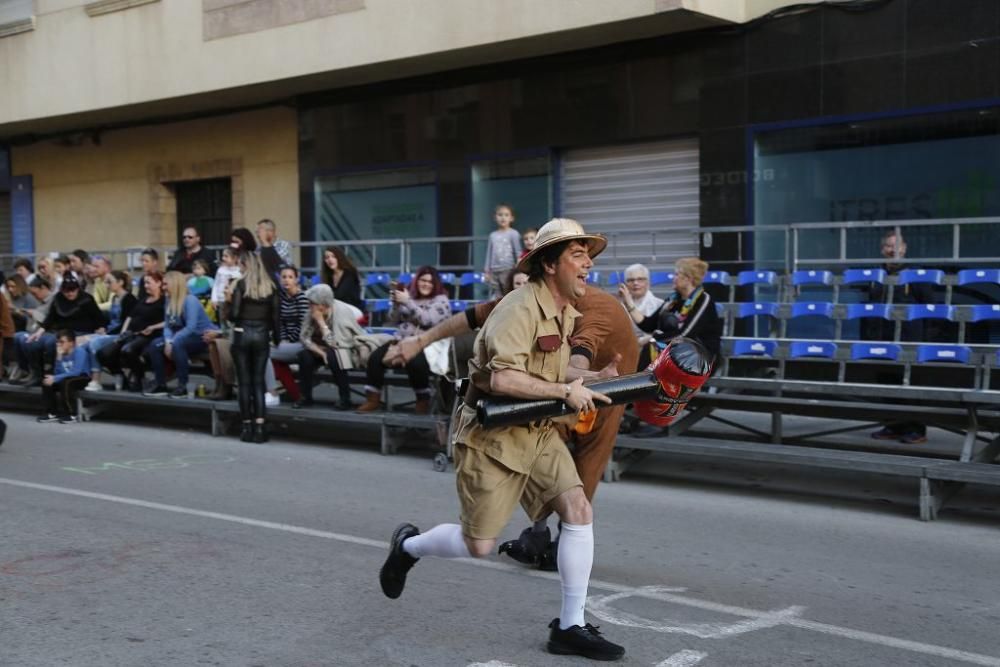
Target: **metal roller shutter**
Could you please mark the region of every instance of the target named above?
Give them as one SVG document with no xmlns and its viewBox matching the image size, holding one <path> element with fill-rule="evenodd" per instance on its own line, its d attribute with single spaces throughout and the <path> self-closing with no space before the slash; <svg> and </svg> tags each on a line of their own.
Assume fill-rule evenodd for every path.
<svg viewBox="0 0 1000 667">
<path fill-rule="evenodd" d="M 636 262 L 662 268 L 670 267 L 678 257 L 698 255 L 697 236 L 688 230 L 699 226 L 699 148 L 697 138 L 649 143 L 571 150 L 562 154 L 560 178 L 562 216 L 578 219 L 587 230 L 606 234 L 610 240 L 609 249 L 601 256 L 600 267 L 602 271 L 617 270 Z"/>
</svg>

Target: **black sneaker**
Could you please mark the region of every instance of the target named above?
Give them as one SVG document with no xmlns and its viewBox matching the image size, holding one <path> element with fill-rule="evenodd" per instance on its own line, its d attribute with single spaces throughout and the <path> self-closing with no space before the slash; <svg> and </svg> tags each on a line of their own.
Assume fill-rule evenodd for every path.
<svg viewBox="0 0 1000 667">
<path fill-rule="evenodd" d="M 547 526 L 544 531 L 534 531 L 532 526 L 522 531 L 518 539 L 505 542 L 498 548 L 498 554 L 505 554 L 517 561 L 529 565 L 538 566 L 542 555 L 551 541 L 551 532 Z"/>
<path fill-rule="evenodd" d="M 404 541 L 409 538 L 420 534 L 419 528 L 406 522 L 396 528 L 390 540 L 390 552 L 380 571 L 379 580 L 384 594 L 391 599 L 395 599 L 400 596 L 405 585 L 407 573 L 418 560 L 404 551 L 402 547 Z"/>
<path fill-rule="evenodd" d="M 306 409 L 314 406 L 314 401 L 311 399 L 301 398 L 292 404 L 292 409 Z"/>
<path fill-rule="evenodd" d="M 144 391 L 143 394 L 145 396 L 166 396 L 170 393 L 168 388 L 164 385 L 158 385 L 148 391 Z"/>
<path fill-rule="evenodd" d="M 899 440 L 903 434 L 889 427 L 884 427 L 881 429 L 872 433 L 871 434 L 871 438 L 879 440 Z"/>
<path fill-rule="evenodd" d="M 38 417 L 36 420 L 39 423 L 52 423 L 57 422 L 61 419 L 59 417 L 51 413 L 46 415 Z"/>
<path fill-rule="evenodd" d="M 180 386 L 168 393 L 168 398 L 179 398 L 186 399 L 190 397 L 190 395 L 186 387 Z"/>
<path fill-rule="evenodd" d="M 59 418 L 58 420 L 60 424 L 74 424 L 79 422 L 78 418 L 73 415 L 68 415 Z"/>
<path fill-rule="evenodd" d="M 550 653 L 561 655 L 578 655 L 594 660 L 608 661 L 617 660 L 624 656 L 625 651 L 623 647 L 608 641 L 602 637 L 597 627 L 588 623 L 583 627 L 575 625 L 563 630 L 559 628 L 559 619 L 555 618 L 549 625 L 551 630 L 547 648 Z"/>
</svg>

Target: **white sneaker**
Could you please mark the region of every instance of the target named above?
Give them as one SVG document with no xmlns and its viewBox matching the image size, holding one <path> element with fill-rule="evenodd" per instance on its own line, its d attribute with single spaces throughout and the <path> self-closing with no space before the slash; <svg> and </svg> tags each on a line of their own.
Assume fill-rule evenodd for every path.
<svg viewBox="0 0 1000 667">
<path fill-rule="evenodd" d="M 269 392 L 265 392 L 265 407 L 272 407 L 280 405 L 280 397 Z"/>
<path fill-rule="evenodd" d="M 103 390 L 103 386 L 98 382 L 91 380 L 85 388 L 85 391 L 94 392 Z"/>
</svg>

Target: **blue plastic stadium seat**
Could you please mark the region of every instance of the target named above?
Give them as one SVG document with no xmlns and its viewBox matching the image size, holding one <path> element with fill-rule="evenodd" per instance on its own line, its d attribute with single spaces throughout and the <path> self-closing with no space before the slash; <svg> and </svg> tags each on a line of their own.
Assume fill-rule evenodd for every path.
<svg viewBox="0 0 1000 667">
<path fill-rule="evenodd" d="M 792 341 L 789 350 L 791 358 L 821 358 L 834 359 L 838 347 L 835 343 L 826 341 Z"/>
<path fill-rule="evenodd" d="M 452 312 L 459 312 L 464 311 L 468 307 L 468 303 L 463 300 L 451 300 L 450 304 Z"/>
<path fill-rule="evenodd" d="M 1000 304 L 972 305 L 972 321 L 976 322 L 996 320 L 1000 320 Z"/>
<path fill-rule="evenodd" d="M 971 356 L 971 349 L 965 346 L 957 345 L 934 344 L 920 346 L 917 351 L 917 361 L 922 363 L 927 362 L 943 362 L 968 363 Z"/>
<path fill-rule="evenodd" d="M 673 282 L 675 275 L 675 273 L 671 271 L 653 271 L 650 276 L 650 283 L 652 286 L 656 286 L 664 284 L 669 284 Z"/>
<path fill-rule="evenodd" d="M 861 269 L 849 269 L 844 271 L 843 276 L 843 282 L 845 285 L 862 283 L 884 283 L 886 278 L 886 270 L 879 268 L 863 268 Z"/>
<path fill-rule="evenodd" d="M 411 283 L 414 277 L 412 273 L 407 272 L 405 273 L 400 273 L 397 279 L 400 285 L 407 286 Z"/>
<path fill-rule="evenodd" d="M 319 274 L 315 274 L 315 275 L 308 279 L 309 284 L 314 285 L 312 286 L 318 285 L 321 281 L 321 277 Z"/>
<path fill-rule="evenodd" d="M 750 270 L 740 272 L 737 277 L 737 284 L 741 286 L 746 285 L 773 285 L 777 278 L 775 271 L 768 271 Z"/>
<path fill-rule="evenodd" d="M 965 269 L 958 272 L 958 285 L 963 286 L 973 284 L 1000 284 L 1000 269 Z"/>
<path fill-rule="evenodd" d="M 439 277 L 442 283 L 447 286 L 454 286 L 456 279 L 456 275 L 451 272 L 443 272 L 439 273 Z"/>
<path fill-rule="evenodd" d="M 773 356 L 777 346 L 776 342 L 771 340 L 749 339 L 739 339 L 734 341 L 733 352 L 734 356 L 746 355 L 753 356 Z"/>
<path fill-rule="evenodd" d="M 723 304 L 715 302 L 715 308 L 717 312 L 717 315 L 721 318 L 724 316 L 725 308 Z"/>
<path fill-rule="evenodd" d="M 625 277 L 623 271 L 614 271 L 609 274 L 608 281 L 608 286 L 616 286 L 625 282 Z"/>
<path fill-rule="evenodd" d="M 600 281 L 600 272 L 594 271 L 588 272 L 586 283 L 592 285 L 598 285 Z"/>
<path fill-rule="evenodd" d="M 885 319 L 891 319 L 891 307 L 887 304 L 847 304 L 847 320 L 870 317 Z"/>
<path fill-rule="evenodd" d="M 740 303 L 737 317 L 741 318 L 762 315 L 773 317 L 778 317 L 778 303 Z"/>
<path fill-rule="evenodd" d="M 460 276 L 459 284 L 464 287 L 479 284 L 486 284 L 485 276 L 481 273 L 465 273 Z"/>
<path fill-rule="evenodd" d="M 373 300 L 366 300 L 366 306 L 368 306 L 369 312 L 376 313 L 385 312 L 389 310 L 391 306 L 391 303 L 389 299 L 375 299 Z"/>
<path fill-rule="evenodd" d="M 920 283 L 942 284 L 944 275 L 943 271 L 939 269 L 905 269 L 899 273 L 899 285 L 904 285 Z"/>
<path fill-rule="evenodd" d="M 724 271 L 710 271 L 706 273 L 703 282 L 705 284 L 711 284 L 730 285 L 730 275 Z"/>
<path fill-rule="evenodd" d="M 809 285 L 830 285 L 833 281 L 833 275 L 830 271 L 822 270 L 799 270 L 792 273 L 792 285 L 796 286 Z"/>
<path fill-rule="evenodd" d="M 386 285 L 390 285 L 391 279 L 388 273 L 377 272 L 375 273 L 370 273 L 365 275 L 365 286 Z"/>
<path fill-rule="evenodd" d="M 938 319 L 953 320 L 953 313 L 954 309 L 951 305 L 933 304 L 912 304 L 906 308 L 906 320 L 911 321 L 925 319 Z"/>
<path fill-rule="evenodd" d="M 851 347 L 851 360 L 857 360 L 878 359 L 895 361 L 898 360 L 901 350 L 901 346 L 897 344 L 877 342 L 867 343 L 854 343 Z"/>
<path fill-rule="evenodd" d="M 818 316 L 832 319 L 833 315 L 833 304 L 829 302 L 800 302 L 798 303 L 793 303 L 791 307 L 791 317 L 795 318 L 807 316 Z"/>
</svg>

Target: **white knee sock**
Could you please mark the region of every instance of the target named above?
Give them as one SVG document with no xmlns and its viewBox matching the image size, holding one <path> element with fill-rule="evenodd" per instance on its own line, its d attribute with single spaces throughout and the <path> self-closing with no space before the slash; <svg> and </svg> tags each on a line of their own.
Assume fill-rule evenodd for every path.
<svg viewBox="0 0 1000 667">
<path fill-rule="evenodd" d="M 593 561 L 594 541 L 592 524 L 578 525 L 563 523 L 559 540 L 557 561 L 562 587 L 562 607 L 560 615 L 560 629 L 566 629 L 574 625 L 584 626 L 584 611 Z"/>
<path fill-rule="evenodd" d="M 462 534 L 461 526 L 457 524 L 440 524 L 426 532 L 403 541 L 403 550 L 415 558 L 420 558 L 426 556 L 434 556 L 444 558 L 462 558 L 471 556 Z"/>
</svg>

